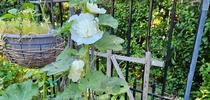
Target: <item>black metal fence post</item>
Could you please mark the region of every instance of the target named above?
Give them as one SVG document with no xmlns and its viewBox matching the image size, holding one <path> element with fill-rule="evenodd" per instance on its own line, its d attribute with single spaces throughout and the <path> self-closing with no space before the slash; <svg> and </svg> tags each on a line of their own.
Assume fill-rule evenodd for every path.
<svg viewBox="0 0 210 100">
<path fill-rule="evenodd" d="M 131 40 L 132 26 L 132 20 L 133 6 L 133 0 L 129 0 L 129 14 L 128 23 L 127 38 L 127 56 L 130 56 L 131 48 Z M 129 63 L 127 60 L 126 65 L 126 74 L 125 79 L 128 83 L 130 81 L 128 80 L 129 74 Z M 127 100 L 127 95 L 125 95 L 125 99 Z"/>
<path fill-rule="evenodd" d="M 63 8 L 62 10 L 63 6 L 63 3 L 61 2 L 59 2 L 59 13 L 60 17 L 59 15 L 60 21 L 60 26 L 64 25 L 63 24 Z"/>
<path fill-rule="evenodd" d="M 137 79 L 135 77 L 133 85 L 133 95 L 135 99 L 137 87 Z"/>
<path fill-rule="evenodd" d="M 151 26 L 152 16 L 153 8 L 154 0 L 150 0 L 149 11 L 148 23 L 148 27 L 146 37 L 146 51 L 150 51 L 150 38 Z"/>
<path fill-rule="evenodd" d="M 164 96 L 165 88 L 166 88 L 167 74 L 170 61 L 170 60 L 172 53 L 172 48 L 171 44 L 172 40 L 172 35 L 175 24 L 176 9 L 176 0 L 173 0 L 173 2 L 171 12 L 172 12 L 171 17 L 170 25 L 168 33 L 168 41 L 167 50 L 167 54 L 165 58 L 165 66 L 163 70 L 164 71 L 163 74 L 163 80 L 162 78 L 163 82 L 161 93 L 161 96 Z"/>
<path fill-rule="evenodd" d="M 53 0 L 50 0 L 50 19 L 52 24 L 51 24 L 54 29 L 55 27 L 54 14 L 53 7 L 54 4 Z"/>
<path fill-rule="evenodd" d="M 130 0 L 129 5 L 129 14 L 128 25 L 127 38 L 127 44 L 128 42 L 127 47 L 127 56 L 130 56 L 131 48 L 131 39 L 132 25 L 132 16 L 133 10 L 132 12 L 133 8 L 133 0 Z M 127 62 L 126 65 L 126 81 L 128 82 L 129 67 L 129 62 Z"/>
<path fill-rule="evenodd" d="M 156 92 L 156 81 L 154 81 L 152 85 L 152 95 L 151 100 L 154 100 L 155 98 L 155 96 L 154 96 Z"/>
</svg>

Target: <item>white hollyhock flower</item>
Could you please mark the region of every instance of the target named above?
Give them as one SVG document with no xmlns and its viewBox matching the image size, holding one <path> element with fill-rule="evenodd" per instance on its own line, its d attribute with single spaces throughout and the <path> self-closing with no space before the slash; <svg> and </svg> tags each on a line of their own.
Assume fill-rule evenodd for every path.
<svg viewBox="0 0 210 100">
<path fill-rule="evenodd" d="M 87 2 L 87 5 L 86 5 L 89 12 L 96 14 L 105 14 L 106 12 L 107 11 L 103 8 L 98 8 L 98 5 L 96 4 L 91 3 Z"/>
<path fill-rule="evenodd" d="M 70 30 L 71 34 L 71 39 L 75 41 L 78 45 L 85 44 L 92 44 L 96 42 L 98 40 L 102 38 L 103 34 L 103 32 L 99 30 L 99 26 L 98 23 L 93 15 L 88 13 L 82 13 L 79 15 L 74 15 L 70 17 L 69 22 L 71 21 L 75 21 L 75 22 L 72 26 Z"/>
<path fill-rule="evenodd" d="M 80 78 L 83 71 L 83 68 L 85 64 L 84 61 L 80 60 L 75 60 L 74 62 L 73 60 L 73 64 L 72 62 L 70 73 L 68 77 L 69 77 L 69 80 L 70 78 L 73 82 L 77 82 Z"/>
</svg>

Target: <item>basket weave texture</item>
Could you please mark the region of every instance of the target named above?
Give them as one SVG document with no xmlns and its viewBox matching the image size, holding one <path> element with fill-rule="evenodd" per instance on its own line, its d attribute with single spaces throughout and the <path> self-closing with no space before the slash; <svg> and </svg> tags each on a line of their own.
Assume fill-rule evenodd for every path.
<svg viewBox="0 0 210 100">
<path fill-rule="evenodd" d="M 3 51 L 5 56 L 12 62 L 25 67 L 30 68 L 39 68 L 43 67 L 48 64 L 52 62 L 53 62 L 63 49 L 65 45 L 65 43 L 63 39 L 58 37 L 56 37 L 51 34 L 44 34 L 36 35 L 24 36 L 7 34 L 7 35 L 4 36 L 4 40 L 5 44 Z"/>
</svg>

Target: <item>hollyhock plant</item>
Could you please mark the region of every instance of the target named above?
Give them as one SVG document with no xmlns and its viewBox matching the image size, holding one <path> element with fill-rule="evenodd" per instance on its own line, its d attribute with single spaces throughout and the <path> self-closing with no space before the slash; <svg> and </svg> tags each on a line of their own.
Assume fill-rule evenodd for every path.
<svg viewBox="0 0 210 100">
<path fill-rule="evenodd" d="M 117 20 L 110 15 L 106 14 L 106 10 L 103 8 L 99 8 L 95 1 L 96 0 L 70 0 L 71 5 L 74 5 L 74 11 L 80 10 L 81 12 L 71 16 L 67 22 L 63 26 L 57 30 L 57 35 L 63 36 L 67 38 L 71 38 L 77 45 L 74 46 L 80 45 L 77 50 L 68 45 L 62 53 L 61 53 L 53 64 L 48 65 L 42 70 L 48 73 L 46 74 L 49 75 L 68 76 L 68 79 L 71 80 L 70 84 L 65 88 L 64 92 L 58 95 L 57 100 L 59 100 L 63 98 L 67 99 L 84 100 L 80 98 L 88 98 L 88 94 L 87 90 L 95 91 L 93 92 L 103 96 L 101 97 L 105 100 L 104 95 L 99 93 L 105 93 L 107 96 L 112 95 L 119 95 L 126 92 L 128 88 L 127 84 L 123 79 L 109 77 L 105 75 L 99 71 L 94 71 L 94 64 L 91 63 L 95 61 L 90 58 L 90 49 L 99 51 L 105 51 L 109 50 L 118 51 L 122 50 L 123 47 L 120 45 L 125 41 L 117 36 L 109 34 L 110 30 L 107 26 L 117 30 L 118 24 Z M 104 85 L 105 82 L 109 83 L 109 82 L 114 84 L 108 84 Z M 111 93 L 108 91 L 117 91 Z"/>
<path fill-rule="evenodd" d="M 71 34 L 71 39 L 75 41 L 78 45 L 85 44 L 92 44 L 96 42 L 98 40 L 102 38 L 103 34 L 102 30 L 101 32 L 99 28 L 98 22 L 94 16 L 92 14 L 88 13 L 82 13 L 79 15 L 72 15 L 74 16 L 70 17 L 69 22 L 74 21 L 76 22 L 72 25 L 72 26 L 70 30 Z"/>
</svg>

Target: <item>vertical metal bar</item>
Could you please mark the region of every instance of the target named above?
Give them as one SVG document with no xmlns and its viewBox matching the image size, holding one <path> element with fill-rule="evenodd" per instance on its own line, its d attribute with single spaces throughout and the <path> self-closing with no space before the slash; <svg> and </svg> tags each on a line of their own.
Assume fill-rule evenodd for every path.
<svg viewBox="0 0 210 100">
<path fill-rule="evenodd" d="M 53 5 L 53 0 L 50 0 L 50 15 L 51 19 L 52 27 L 55 28 L 54 16 Z"/>
<path fill-rule="evenodd" d="M 112 11 L 111 9 L 111 14 L 114 18 L 115 8 L 115 0 L 112 0 L 112 9 L 111 7 Z"/>
<path fill-rule="evenodd" d="M 135 98 L 137 87 L 137 81 L 135 77 L 133 85 L 133 97 Z"/>
<path fill-rule="evenodd" d="M 209 7 L 210 0 L 203 0 L 200 19 L 199 22 L 199 24 L 197 32 L 197 35 L 194 47 L 193 55 L 192 60 L 190 66 L 190 70 L 188 75 L 187 86 L 185 93 L 184 100 L 189 100 L 191 88 L 192 87 L 192 83 L 194 75 L 196 64 L 199 52 L 199 50 L 201 42 L 203 32 L 206 19 Z"/>
<path fill-rule="evenodd" d="M 100 61 L 99 63 L 99 57 L 96 57 L 96 68 L 97 72 L 99 69 L 99 65 Z"/>
<path fill-rule="evenodd" d="M 150 45 L 149 46 L 150 42 L 150 38 L 151 24 L 152 19 L 153 5 L 153 0 L 150 0 L 149 12 L 149 16 L 148 19 L 149 17 L 148 22 L 148 28 L 146 38 L 146 51 L 150 51 L 149 47 Z"/>
<path fill-rule="evenodd" d="M 41 13 L 41 10 L 39 4 L 35 4 L 35 11 L 39 13 Z M 37 19 L 38 23 L 41 22 L 41 15 L 39 15 Z"/>
<path fill-rule="evenodd" d="M 132 13 L 133 7 L 133 0 L 129 0 L 129 13 L 128 24 L 127 39 L 128 43 L 127 44 L 127 56 L 130 56 L 130 54 L 131 48 L 130 50 L 131 46 L 131 39 L 132 25 L 132 15 L 133 11 Z M 129 63 L 127 60 L 126 65 L 126 75 L 125 79 L 128 83 L 130 81 L 128 80 L 129 74 Z M 125 95 L 125 100 L 127 100 L 127 95 Z"/>
<path fill-rule="evenodd" d="M 75 15 L 74 6 L 73 5 L 69 5 L 69 7 L 70 15 L 68 16 L 70 16 Z M 74 42 L 71 40 L 71 36 L 72 35 L 68 34 L 68 43 L 70 47 L 73 47 Z"/>
<path fill-rule="evenodd" d="M 59 2 L 59 11 L 60 15 L 59 13 L 60 17 L 59 16 L 60 20 L 60 26 L 64 25 L 63 24 L 63 12 L 62 8 L 63 6 L 62 2 Z"/>
<path fill-rule="evenodd" d="M 128 42 L 127 47 L 127 56 L 130 56 L 131 46 L 131 39 L 132 25 L 132 15 L 133 11 L 132 13 L 133 7 L 133 0 L 130 0 L 129 3 L 129 13 L 128 26 L 128 30 L 127 34 L 128 32 L 127 37 Z M 127 62 L 126 65 L 126 81 L 128 82 L 129 68 L 129 62 Z"/>
<path fill-rule="evenodd" d="M 141 88 L 143 92 L 144 85 L 143 83 L 144 81 L 144 74 L 142 74 L 142 80 L 141 78 L 142 82 Z M 141 93 L 141 100 L 143 99 L 143 93 Z M 141 73 L 144 73 L 144 69 L 143 70 L 142 68 Z"/>
<path fill-rule="evenodd" d="M 51 0 L 50 3 L 50 7 L 51 19 L 51 23 L 53 28 L 55 28 L 54 22 L 54 18 L 53 5 L 53 0 Z M 55 97 L 55 86 L 54 86 L 53 87 L 53 93 Z M 52 74 L 52 80 L 54 81 L 54 76 Z M 54 84 L 53 82 L 53 86 Z"/>
<path fill-rule="evenodd" d="M 55 83 L 54 80 L 55 82 L 54 75 L 52 75 L 52 80 L 53 90 L 52 94 L 53 92 L 53 97 L 57 96 L 56 95 Z"/>
<path fill-rule="evenodd" d="M 155 99 L 155 95 L 154 97 L 156 90 L 156 82 L 154 81 L 152 85 L 152 95 L 151 100 L 154 100 Z"/>
<path fill-rule="evenodd" d="M 161 96 L 164 96 L 165 88 L 166 87 L 167 75 L 169 64 L 170 59 L 172 54 L 172 48 L 171 44 L 172 40 L 172 35 L 175 24 L 174 19 L 175 21 L 176 9 L 176 0 L 173 0 L 172 8 L 171 12 L 172 11 L 171 17 L 170 26 L 168 33 L 168 41 L 167 50 L 167 54 L 165 60 L 165 66 L 163 70 L 164 70 L 163 77 L 163 83 L 161 92 Z"/>
</svg>

